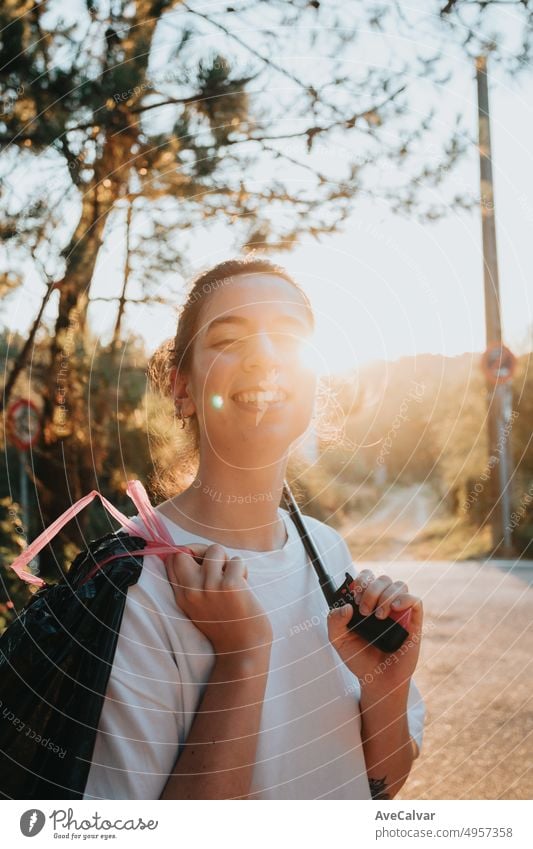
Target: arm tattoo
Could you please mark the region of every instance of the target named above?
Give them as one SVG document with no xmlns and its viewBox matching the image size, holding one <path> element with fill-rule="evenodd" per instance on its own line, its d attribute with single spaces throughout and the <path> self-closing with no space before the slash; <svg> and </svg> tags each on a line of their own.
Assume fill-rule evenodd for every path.
<svg viewBox="0 0 533 849">
<path fill-rule="evenodd" d="M 386 791 L 387 787 L 386 782 L 386 775 L 384 778 L 380 779 L 369 778 L 369 783 L 371 796 L 373 800 L 386 800 L 390 799 L 390 795 Z"/>
</svg>

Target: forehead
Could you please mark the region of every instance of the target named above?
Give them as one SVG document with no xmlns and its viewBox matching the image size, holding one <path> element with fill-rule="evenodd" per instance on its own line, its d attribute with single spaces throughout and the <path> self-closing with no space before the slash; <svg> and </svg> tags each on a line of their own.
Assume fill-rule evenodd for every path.
<svg viewBox="0 0 533 849">
<path fill-rule="evenodd" d="M 274 274 L 260 273 L 250 273 L 227 278 L 218 282 L 207 298 L 201 313 L 200 330 L 205 330 L 213 320 L 222 316 L 238 315 L 247 319 L 251 322 L 269 317 L 287 315 L 296 318 L 309 325 L 311 321 L 308 307 L 299 291 L 288 281 Z"/>
</svg>

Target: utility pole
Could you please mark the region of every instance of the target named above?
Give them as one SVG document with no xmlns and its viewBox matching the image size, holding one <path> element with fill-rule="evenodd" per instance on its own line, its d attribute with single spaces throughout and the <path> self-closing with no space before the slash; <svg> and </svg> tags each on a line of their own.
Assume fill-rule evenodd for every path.
<svg viewBox="0 0 533 849">
<path fill-rule="evenodd" d="M 488 408 L 488 437 L 489 459 L 491 472 L 489 482 L 492 506 L 491 517 L 493 551 L 505 557 L 512 556 L 512 538 L 510 525 L 512 466 L 511 456 L 512 398 L 511 379 L 514 366 L 514 359 L 511 353 L 502 343 L 501 314 L 496 236 L 488 89 L 486 56 L 481 56 L 476 59 L 477 80 L 482 233 L 483 253 L 485 317 L 487 350 L 484 358 L 492 363 L 492 376 L 486 371 L 487 402 Z"/>
</svg>

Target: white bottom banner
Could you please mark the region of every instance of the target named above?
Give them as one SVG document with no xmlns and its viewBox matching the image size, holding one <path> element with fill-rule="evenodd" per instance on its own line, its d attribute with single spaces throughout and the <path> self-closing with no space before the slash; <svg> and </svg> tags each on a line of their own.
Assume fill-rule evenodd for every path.
<svg viewBox="0 0 533 849">
<path fill-rule="evenodd" d="M 427 847 L 507 847 L 515 849 L 529 849 L 533 844 L 530 821 L 533 804 L 528 801 L 389 801 L 385 802 L 359 801 L 288 801 L 272 802 L 250 801 L 243 805 L 235 801 L 75 801 L 19 801 L 5 800 L 2 809 L 2 834 L 4 847 L 27 846 L 30 839 L 35 838 L 34 849 L 57 845 L 64 841 L 71 843 L 128 847 L 140 846 L 217 848 L 226 846 L 256 849 L 285 849 L 286 842 L 297 840 L 300 847 L 333 849 L 333 843 L 363 849 L 373 845 L 377 847 L 408 847 L 412 849 Z"/>
</svg>

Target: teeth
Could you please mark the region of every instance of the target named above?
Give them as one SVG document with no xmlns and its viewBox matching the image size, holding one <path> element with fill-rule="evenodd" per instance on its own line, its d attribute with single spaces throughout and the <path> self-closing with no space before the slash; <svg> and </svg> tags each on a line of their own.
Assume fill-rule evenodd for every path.
<svg viewBox="0 0 533 849">
<path fill-rule="evenodd" d="M 275 391 L 264 391 L 260 392 L 246 392 L 240 393 L 234 396 L 237 401 L 262 405 L 260 404 L 275 402 L 284 400 L 285 396 L 285 392 Z"/>
</svg>

